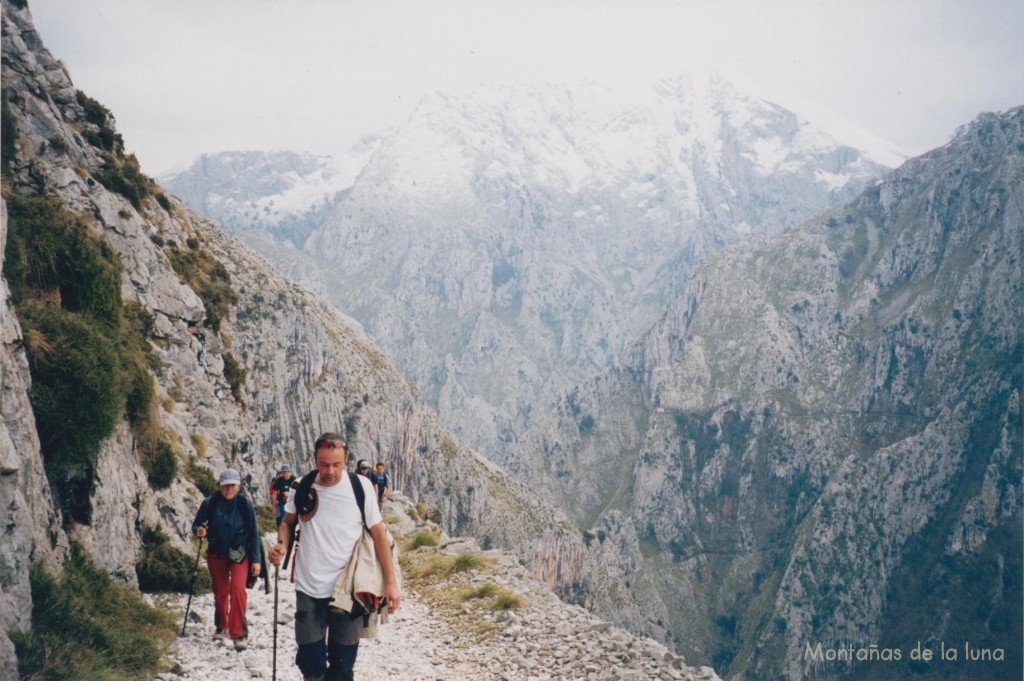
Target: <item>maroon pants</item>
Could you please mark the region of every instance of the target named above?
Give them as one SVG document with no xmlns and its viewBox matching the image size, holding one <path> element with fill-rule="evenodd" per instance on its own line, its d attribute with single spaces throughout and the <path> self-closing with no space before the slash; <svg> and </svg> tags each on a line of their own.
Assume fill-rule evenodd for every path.
<svg viewBox="0 0 1024 681">
<path fill-rule="evenodd" d="M 231 639 L 247 637 L 247 624 L 245 615 L 247 604 L 246 583 L 250 564 L 247 560 L 240 563 L 234 563 L 226 557 L 207 556 L 207 562 L 212 581 L 215 607 L 215 625 L 217 629 L 227 629 Z"/>
</svg>

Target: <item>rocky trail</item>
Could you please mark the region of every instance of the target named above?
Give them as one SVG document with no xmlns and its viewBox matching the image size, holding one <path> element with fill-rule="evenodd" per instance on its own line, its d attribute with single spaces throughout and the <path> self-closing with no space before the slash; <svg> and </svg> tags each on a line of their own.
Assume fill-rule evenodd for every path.
<svg viewBox="0 0 1024 681">
<path fill-rule="evenodd" d="M 506 681 L 598 679 L 715 681 L 719 677 L 709 668 L 688 668 L 682 659 L 654 640 L 636 637 L 603 621 L 578 606 L 564 604 L 543 584 L 531 576 L 512 555 L 498 550 L 481 551 L 473 539 L 445 537 L 433 523 L 418 518 L 412 503 L 398 495 L 384 506 L 385 517 L 397 539 L 407 546 L 415 535 L 426 532 L 438 537 L 438 545 L 407 549 L 403 555 L 403 600 L 400 610 L 379 628 L 378 638 L 362 641 L 356 666 L 357 678 L 427 681 L 460 679 Z M 249 592 L 249 648 L 237 653 L 230 641 L 213 641 L 213 603 L 211 594 L 194 597 L 185 636 L 177 639 L 167 652 L 168 670 L 156 677 L 162 681 L 192 680 L 227 681 L 273 678 L 273 631 L 274 593 L 265 594 L 261 583 Z M 278 579 L 277 680 L 301 681 L 302 677 L 294 663 L 294 586 L 282 570 Z M 187 597 L 177 595 L 168 605 L 184 616 Z"/>
</svg>

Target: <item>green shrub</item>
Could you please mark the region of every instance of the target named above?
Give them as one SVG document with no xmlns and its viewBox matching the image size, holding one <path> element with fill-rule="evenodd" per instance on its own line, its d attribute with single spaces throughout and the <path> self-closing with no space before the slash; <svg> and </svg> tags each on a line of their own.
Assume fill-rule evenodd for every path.
<svg viewBox="0 0 1024 681">
<path fill-rule="evenodd" d="M 211 256 L 202 248 L 183 251 L 172 242 L 167 244 L 165 251 L 173 268 L 183 283 L 189 286 L 203 302 L 207 314 L 206 327 L 219 332 L 221 321 L 229 316 L 231 306 L 237 303 L 238 297 L 230 285 L 230 276 L 223 264 Z"/>
<path fill-rule="evenodd" d="M 212 582 L 201 556 L 197 564 L 196 558 L 201 552 L 201 546 L 190 556 L 172 545 L 168 537 L 161 529 L 144 526 L 142 533 L 142 554 L 136 565 L 136 573 L 141 591 L 147 593 L 188 593 L 195 579 L 194 594 L 198 595 L 210 592 L 212 588 Z"/>
<path fill-rule="evenodd" d="M 235 399 L 239 404 L 243 403 L 242 388 L 245 382 L 247 375 L 246 369 L 238 363 L 230 352 L 225 352 L 223 356 L 224 364 L 224 375 L 230 386 L 232 394 Z"/>
<path fill-rule="evenodd" d="M 100 154 L 105 161 L 105 167 L 91 171 L 92 176 L 110 191 L 117 193 L 128 199 L 136 210 L 142 210 L 142 202 L 151 192 L 154 185 L 151 179 L 143 174 L 137 159 L 133 154 L 119 158 L 108 154 Z"/>
<path fill-rule="evenodd" d="M 121 323 L 121 268 L 119 260 L 106 243 L 92 236 L 83 220 L 68 212 L 55 200 L 13 194 L 8 201 L 10 227 L 3 269 L 10 286 L 15 305 L 23 305 L 28 297 L 46 296 L 53 301 L 59 298 L 59 306 L 69 311 L 86 315 L 113 332 Z"/>
<path fill-rule="evenodd" d="M 11 173 L 11 166 L 17 153 L 17 145 L 18 129 L 9 105 L 8 94 L 5 89 L 0 96 L 0 148 L 0 164 L 2 164 L 2 173 L 5 177 Z"/>
<path fill-rule="evenodd" d="M 170 613 L 150 607 L 134 589 L 116 583 L 106 573 L 94 566 L 79 547 L 74 546 L 61 581 L 50 577 L 39 564 L 31 570 L 32 612 L 32 631 L 11 633 L 18 658 L 19 676 L 25 679 L 135 679 L 152 678 L 158 669 L 164 647 L 173 640 L 175 629 L 174 617 Z"/>
<path fill-rule="evenodd" d="M 200 464 L 195 458 L 191 458 L 185 470 L 185 475 L 197 488 L 205 497 L 211 495 L 218 490 L 217 479 L 211 469 Z"/>
<path fill-rule="evenodd" d="M 157 202 L 163 209 L 169 213 L 173 213 L 172 205 L 166 195 L 161 192 L 157 192 L 155 196 Z"/>
<path fill-rule="evenodd" d="M 60 137 L 55 135 L 42 144 L 48 144 L 51 151 L 58 155 L 65 155 L 68 151 L 68 147 L 66 142 Z"/>
<path fill-rule="evenodd" d="M 32 400 L 43 457 L 51 480 L 58 480 L 80 463 L 95 464 L 101 441 L 111 434 L 126 405 L 126 396 L 117 367 L 119 359 L 115 345 L 103 331 L 80 316 L 50 305 L 33 304 L 22 307 L 19 315 L 25 335 L 32 377 Z"/>
<path fill-rule="evenodd" d="M 54 199 L 16 195 L 9 197 L 9 228 L 7 252 L 3 267 L 23 329 L 33 384 L 32 401 L 48 476 L 70 518 L 89 523 L 89 495 L 93 467 L 102 441 L 111 434 L 122 416 L 126 416 L 136 431 L 140 458 L 158 485 L 174 477 L 177 464 L 159 450 L 154 415 L 155 389 L 150 371 L 160 365 L 147 340 L 155 322 L 151 314 L 138 304 L 121 302 L 121 262 L 105 242 L 91 235 L 85 220 L 67 211 Z"/>
<path fill-rule="evenodd" d="M 167 489 L 175 479 L 178 471 L 178 458 L 172 445 L 166 439 L 160 439 L 154 449 L 143 453 L 142 464 L 147 473 L 147 478 L 151 487 L 156 490 Z"/>
<path fill-rule="evenodd" d="M 86 122 L 97 127 L 98 131 L 88 130 L 83 131 L 83 137 L 92 145 L 102 150 L 118 154 L 123 153 L 123 137 L 114 130 L 113 123 L 113 116 L 109 110 L 97 101 L 87 96 L 82 91 L 76 91 L 76 100 L 83 108 Z"/>
<path fill-rule="evenodd" d="M 422 530 L 415 535 L 410 542 L 409 547 L 410 550 L 415 550 L 424 546 L 433 547 L 439 545 L 439 538 L 434 532 L 427 530 Z"/>
<path fill-rule="evenodd" d="M 155 388 L 153 379 L 146 366 L 137 356 L 126 357 L 122 355 L 127 364 L 127 371 L 126 415 L 131 423 L 136 426 L 151 418 L 150 409 L 154 402 L 155 394 Z"/>
</svg>

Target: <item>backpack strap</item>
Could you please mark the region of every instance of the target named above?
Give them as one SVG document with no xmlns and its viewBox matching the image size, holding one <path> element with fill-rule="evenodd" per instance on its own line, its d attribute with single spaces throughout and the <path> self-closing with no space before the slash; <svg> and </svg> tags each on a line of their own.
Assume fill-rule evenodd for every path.
<svg viewBox="0 0 1024 681">
<path fill-rule="evenodd" d="M 350 471 L 348 473 L 353 488 L 353 492 L 359 508 L 364 527 L 366 527 L 365 508 L 365 492 L 357 474 Z"/>
<path fill-rule="evenodd" d="M 310 520 L 315 513 L 317 502 L 316 490 L 311 487 L 316 478 L 318 471 L 314 469 L 301 478 L 296 486 L 294 500 L 296 507 L 296 515 L 301 519 Z M 288 568 L 292 553 L 297 543 L 299 536 L 299 524 L 298 519 L 291 527 L 291 533 L 287 551 L 283 563 L 284 570 Z"/>
</svg>

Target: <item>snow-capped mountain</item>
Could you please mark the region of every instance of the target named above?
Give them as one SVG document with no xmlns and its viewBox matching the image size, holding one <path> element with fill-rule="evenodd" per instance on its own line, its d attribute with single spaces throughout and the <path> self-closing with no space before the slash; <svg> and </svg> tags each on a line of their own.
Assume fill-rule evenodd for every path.
<svg viewBox="0 0 1024 681">
<path fill-rule="evenodd" d="M 888 169 L 779 106 L 743 93 L 721 77 L 686 75 L 630 94 L 593 84 L 523 87 L 482 87 L 462 97 L 436 93 L 425 97 L 406 124 L 384 137 L 352 185 L 330 205 L 328 217 L 303 241 L 302 252 L 252 235 L 249 240 L 283 270 L 331 298 L 341 309 L 356 318 L 462 436 L 497 460 L 535 413 L 546 408 L 565 387 L 609 365 L 625 345 L 655 321 L 695 266 L 721 247 L 755 235 L 777 233 L 856 194 Z M 230 230 L 243 231 L 236 221 L 223 221 Z"/>
<path fill-rule="evenodd" d="M 334 155 L 316 155 L 311 153 L 242 151 L 203 155 L 185 170 L 161 178 L 161 183 L 170 191 L 231 232 L 238 234 L 257 233 L 271 235 L 279 242 L 289 242 L 301 246 L 310 232 L 322 223 L 331 206 L 340 201 L 380 142 L 380 137 L 369 136 L 362 139 L 347 152 Z"/>
</svg>

